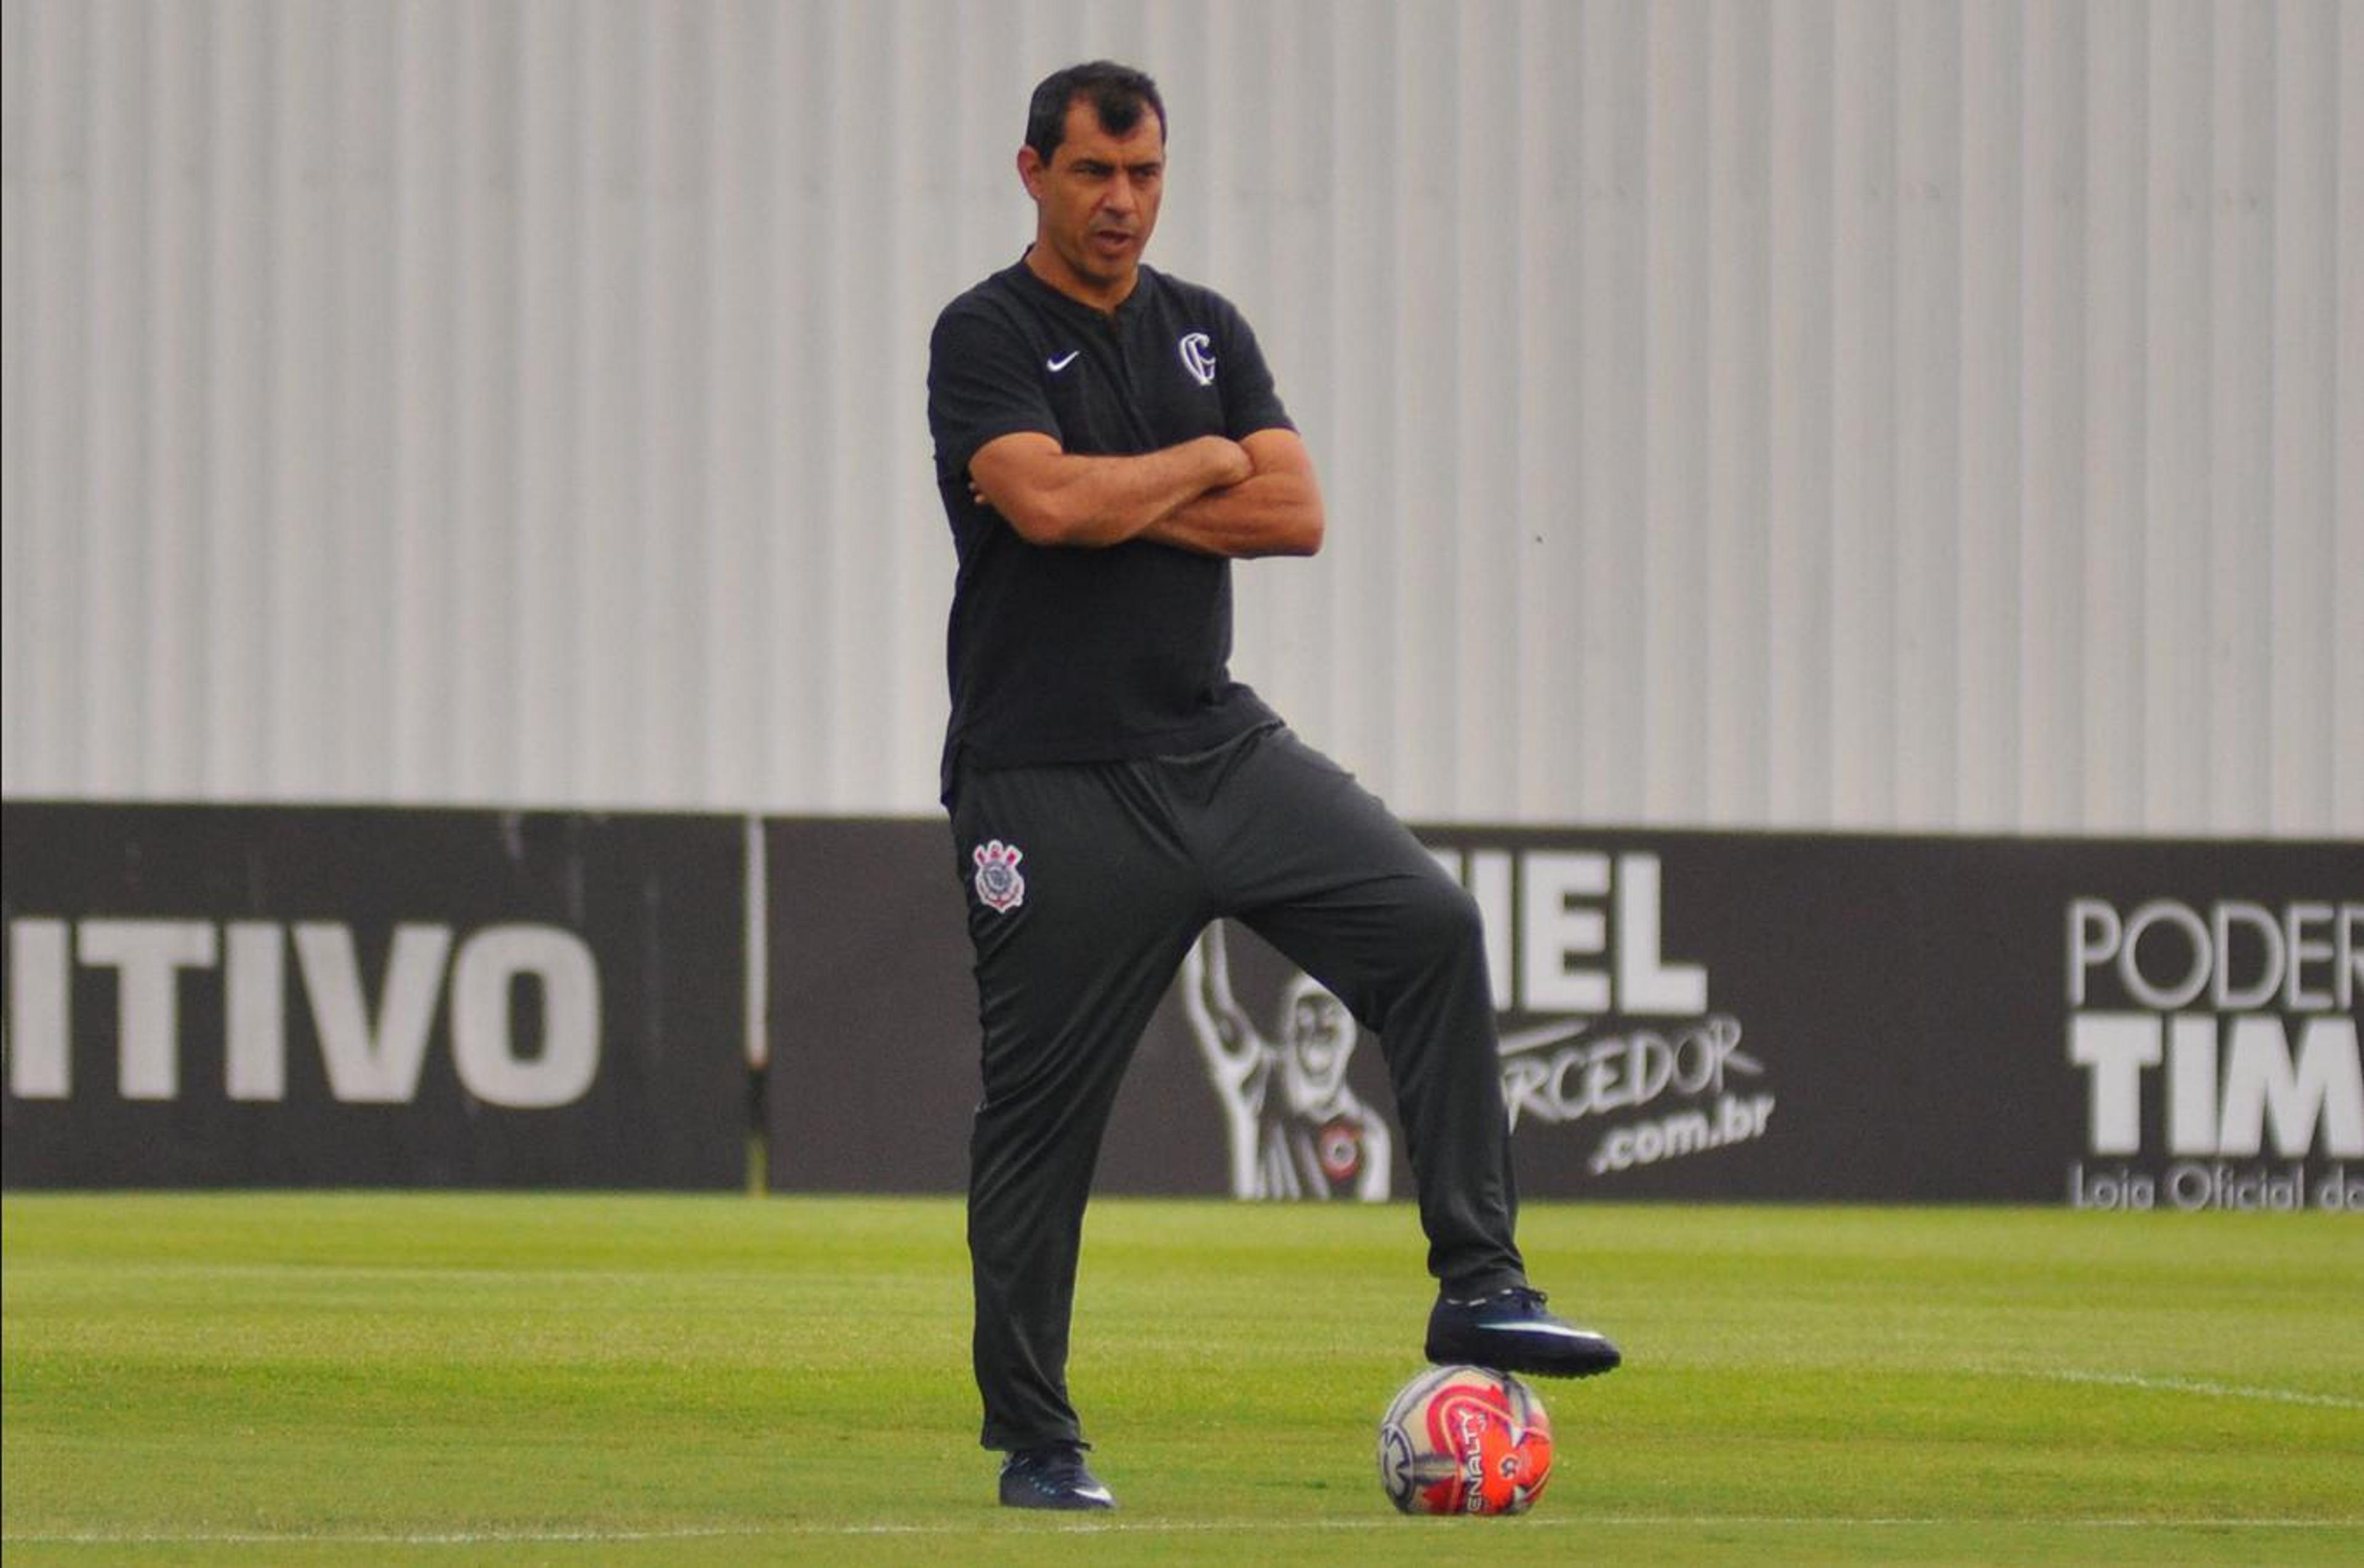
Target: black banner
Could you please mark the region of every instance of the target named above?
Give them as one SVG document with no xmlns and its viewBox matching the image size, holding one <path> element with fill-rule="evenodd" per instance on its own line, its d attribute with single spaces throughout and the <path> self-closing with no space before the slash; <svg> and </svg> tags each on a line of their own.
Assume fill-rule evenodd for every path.
<svg viewBox="0 0 2364 1568">
<path fill-rule="evenodd" d="M 9 801 L 5 805 L 6 954 L 5 1180 L 13 1186 L 399 1185 L 714 1188 L 744 1183 L 745 835 L 741 818 L 443 810 L 95 805 Z"/>
<path fill-rule="evenodd" d="M 765 822 L 769 1062 L 765 1079 L 768 1182 L 774 1190 L 934 1192 L 960 1190 L 965 1184 L 967 1122 L 979 1093 L 979 1034 L 962 899 L 954 879 L 949 828 L 927 821 L 798 818 Z"/>
<path fill-rule="evenodd" d="M 2358 1074 L 2357 1006 L 2364 986 L 2364 845 L 2350 842 L 2107 840 L 1455 828 L 1421 831 L 1484 908 L 1497 996 L 1500 1069 L 1523 1190 L 1531 1196 L 2036 1202 L 2155 1208 L 2364 1207 L 2364 1078 Z M 771 1181 L 778 1189 L 953 1190 L 962 1184 L 977 1045 L 958 856 L 941 823 L 775 821 L 766 826 L 772 891 Z M 1411 1195 L 1379 1051 L 1319 987 L 1244 931 L 1226 928 L 1195 951 L 1140 1046 L 1102 1162 L 1098 1190 L 1296 1197 Z"/>
</svg>

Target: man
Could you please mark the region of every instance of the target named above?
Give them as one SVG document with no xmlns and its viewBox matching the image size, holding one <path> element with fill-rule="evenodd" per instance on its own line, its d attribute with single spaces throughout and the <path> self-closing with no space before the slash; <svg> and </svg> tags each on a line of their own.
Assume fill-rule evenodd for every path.
<svg viewBox="0 0 2364 1568">
<path fill-rule="evenodd" d="M 983 1037 L 983 1092 L 972 1131 L 969 1218 L 983 1445 L 1005 1451 L 999 1500 L 1013 1507 L 1108 1508 L 1114 1499 L 1090 1473 L 1065 1373 L 1082 1220 L 1101 1140 L 1125 1067 L 1183 956 L 1210 919 L 1233 915 L 1333 993 L 1380 1040 L 1399 1104 L 1439 1297 L 1427 1327 L 1430 1359 L 1578 1376 L 1615 1367 L 1615 1347 L 1552 1316 L 1523 1273 L 1481 928 L 1474 901 L 1351 775 L 1299 741 L 1248 687 L 1230 679 L 1231 560 L 1315 552 L 1326 524 L 1313 467 L 1245 321 L 1222 297 L 1142 264 L 1162 200 L 1166 116 L 1154 82 L 1140 72 L 1099 61 L 1055 72 L 1034 92 L 1017 169 L 1038 218 L 1025 255 L 947 306 L 931 336 L 929 408 L 938 481 L 959 556 L 947 651 L 953 706 L 942 776 L 969 910 Z"/>
<path fill-rule="evenodd" d="M 1280 1003 L 1278 1040 L 1265 1038 L 1232 992 L 1223 922 L 1213 922 L 1184 958 L 1182 993 L 1186 1013 L 1211 1080 L 1226 1108 L 1233 1196 L 1258 1199 L 1340 1197 L 1379 1202 L 1388 1195 L 1392 1143 L 1389 1129 L 1351 1088 L 1346 1074 L 1359 1031 L 1341 1002 L 1317 981 L 1299 973 L 1288 984 Z"/>
</svg>

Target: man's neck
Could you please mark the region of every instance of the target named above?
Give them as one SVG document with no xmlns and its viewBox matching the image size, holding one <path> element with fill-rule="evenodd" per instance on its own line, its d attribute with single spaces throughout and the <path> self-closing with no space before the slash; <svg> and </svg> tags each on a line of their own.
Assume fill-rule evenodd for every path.
<svg viewBox="0 0 2364 1568">
<path fill-rule="evenodd" d="M 1075 275 L 1059 263 L 1048 247 L 1038 242 L 1030 246 L 1022 259 L 1027 269 L 1048 286 L 1099 313 L 1112 315 L 1138 285 L 1138 266 L 1127 272 L 1119 283 L 1101 289 Z"/>
</svg>

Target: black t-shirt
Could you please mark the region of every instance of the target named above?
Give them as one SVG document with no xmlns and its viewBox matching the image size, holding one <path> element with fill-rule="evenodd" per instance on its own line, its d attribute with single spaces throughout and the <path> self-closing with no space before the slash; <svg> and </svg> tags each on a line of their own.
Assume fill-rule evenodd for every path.
<svg viewBox="0 0 2364 1568">
<path fill-rule="evenodd" d="M 1139 540 L 1107 548 L 1037 547 L 969 494 L 968 462 L 989 440 L 1021 430 L 1049 434 L 1070 454 L 1135 455 L 1212 434 L 1237 439 L 1263 429 L 1291 427 L 1252 331 L 1234 307 L 1212 291 L 1140 267 L 1136 287 L 1111 317 L 1067 297 L 1036 277 L 1021 261 L 960 295 L 939 316 L 931 342 L 929 411 L 938 484 L 960 561 L 947 639 L 952 711 L 945 753 L 946 786 L 961 756 L 984 768 L 1111 760 L 1201 751 L 1275 717 L 1249 688 L 1229 678 L 1232 601 L 1228 561 Z"/>
</svg>

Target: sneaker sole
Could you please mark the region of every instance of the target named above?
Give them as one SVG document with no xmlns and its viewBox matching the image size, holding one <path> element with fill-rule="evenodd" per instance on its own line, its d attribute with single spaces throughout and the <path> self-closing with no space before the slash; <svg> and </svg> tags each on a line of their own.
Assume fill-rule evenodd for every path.
<svg viewBox="0 0 2364 1568">
<path fill-rule="evenodd" d="M 1622 1352 L 1602 1340 L 1600 1353 L 1578 1361 L 1548 1362 L 1543 1359 L 1524 1360 L 1514 1354 L 1499 1353 L 1512 1347 L 1495 1345 L 1481 1350 L 1472 1347 L 1426 1347 L 1427 1360 L 1438 1365 L 1472 1364 L 1521 1375 L 1574 1379 L 1600 1375 L 1618 1369 L 1622 1363 Z"/>
<path fill-rule="evenodd" d="M 1033 1511 L 1113 1511 L 1117 1506 L 1111 1495 L 1097 1498 L 1078 1496 L 1072 1500 L 1061 1498 L 1015 1496 L 1005 1495 L 1000 1499 L 1001 1507 Z"/>
</svg>

